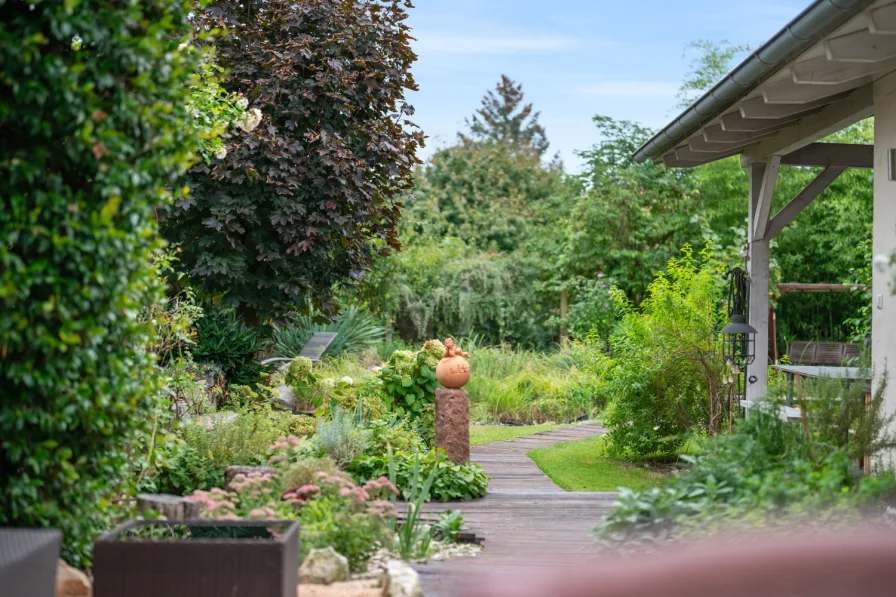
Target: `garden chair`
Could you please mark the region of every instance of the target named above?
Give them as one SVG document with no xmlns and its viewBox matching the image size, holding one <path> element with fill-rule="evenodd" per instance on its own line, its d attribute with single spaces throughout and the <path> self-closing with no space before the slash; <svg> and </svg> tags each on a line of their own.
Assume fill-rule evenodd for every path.
<svg viewBox="0 0 896 597">
<path fill-rule="evenodd" d="M 298 356 L 309 358 L 314 363 L 321 361 L 326 350 L 335 339 L 338 333 L 334 332 L 314 332 L 311 337 L 302 349 Z M 296 357 L 273 357 L 262 361 L 261 364 L 266 365 L 278 362 L 291 362 Z"/>
<path fill-rule="evenodd" d="M 788 355 L 792 363 L 803 365 L 826 365 L 841 366 L 845 360 L 859 356 L 860 351 L 857 344 L 834 342 L 800 341 L 792 341 L 788 348 Z"/>
</svg>

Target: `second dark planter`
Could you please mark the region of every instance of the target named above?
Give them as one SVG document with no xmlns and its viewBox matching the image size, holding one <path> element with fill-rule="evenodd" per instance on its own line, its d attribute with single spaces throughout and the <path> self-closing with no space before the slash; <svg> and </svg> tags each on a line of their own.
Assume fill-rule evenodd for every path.
<svg viewBox="0 0 896 597">
<path fill-rule="evenodd" d="M 298 583 L 299 525 L 297 521 L 150 521 L 133 520 L 103 535 L 95 543 L 94 582 L 94 597 L 295 597 Z"/>
</svg>

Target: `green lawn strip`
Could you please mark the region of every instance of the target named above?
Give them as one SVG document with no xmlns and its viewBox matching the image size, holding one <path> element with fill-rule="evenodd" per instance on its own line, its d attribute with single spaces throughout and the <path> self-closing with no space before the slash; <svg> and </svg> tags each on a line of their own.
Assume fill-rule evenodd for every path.
<svg viewBox="0 0 896 597">
<path fill-rule="evenodd" d="M 498 425 L 470 425 L 470 435 L 471 445 L 476 445 L 521 437 L 545 431 L 549 431 L 568 426 L 568 425 L 546 424 L 542 425 L 526 425 L 520 426 Z"/>
<path fill-rule="evenodd" d="M 663 485 L 668 477 L 655 471 L 648 470 L 639 463 L 633 463 L 625 460 L 606 457 L 603 444 L 604 438 L 599 436 L 586 439 L 562 443 L 549 448 L 541 448 L 530 450 L 527 454 L 547 476 L 563 489 L 569 491 L 617 491 L 619 487 L 641 490 Z"/>
</svg>

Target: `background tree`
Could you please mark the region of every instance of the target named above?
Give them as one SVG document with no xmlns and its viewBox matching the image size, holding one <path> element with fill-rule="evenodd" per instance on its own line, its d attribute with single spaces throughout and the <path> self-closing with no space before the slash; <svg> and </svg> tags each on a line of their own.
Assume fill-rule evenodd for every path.
<svg viewBox="0 0 896 597">
<path fill-rule="evenodd" d="M 562 174 L 558 169 L 542 166 L 536 153 L 516 149 L 508 144 L 486 141 L 473 145 L 460 145 L 443 149 L 432 156 L 425 169 L 419 172 L 414 199 L 408 201 L 406 229 L 417 234 L 449 235 L 461 238 L 472 247 L 484 250 L 511 251 L 518 249 L 536 230 L 538 209 L 556 190 Z"/>
<path fill-rule="evenodd" d="M 539 157 L 545 153 L 549 145 L 544 128 L 538 122 L 540 112 L 533 112 L 533 103 L 524 104 L 524 94 L 521 86 L 505 75 L 501 75 L 501 80 L 493 91 L 488 91 L 482 100 L 482 107 L 475 112 L 471 119 L 465 121 L 470 130 L 468 135 L 459 132 L 459 137 L 465 142 L 493 141 L 510 144 L 515 147 L 535 151 Z"/>
<path fill-rule="evenodd" d="M 207 292 L 221 294 L 249 323 L 290 311 L 310 298 L 320 314 L 333 315 L 338 309 L 333 299 L 334 285 L 357 283 L 365 277 L 376 257 L 400 246 L 396 226 L 400 214 L 398 198 L 411 187 L 415 153 L 424 138 L 406 118 L 414 110 L 404 102 L 404 90 L 417 89 L 409 67 L 417 56 L 411 51 L 405 9 L 410 3 L 403 0 L 298 0 L 274 0 L 263 3 L 241 3 L 221 0 L 197 17 L 201 26 L 227 26 L 229 35 L 217 43 L 218 63 L 232 75 L 226 90 L 243 93 L 264 116 L 259 128 L 235 135 L 223 160 L 196 167 L 189 178 L 194 196 L 179 202 L 163 223 L 167 238 L 183 245 L 182 263 Z"/>
<path fill-rule="evenodd" d="M 630 158 L 635 149 L 650 137 L 650 131 L 634 123 L 597 116 L 595 122 L 604 140 L 580 155 L 587 161 L 582 175 L 583 189 L 576 198 L 568 223 L 566 246 L 562 264 L 570 275 L 592 276 L 601 273 L 612 278 L 635 304 L 639 303 L 653 278 L 686 242 L 700 237 L 701 231 L 695 198 L 690 189 L 690 172 L 686 170 L 672 170 L 652 163 L 634 164 Z"/>
<path fill-rule="evenodd" d="M 151 330 L 137 315 L 157 297 L 150 255 L 159 246 L 154 211 L 171 199 L 167 188 L 175 188 L 201 142 L 187 107 L 198 63 L 195 50 L 178 45 L 186 40 L 191 2 L 160 0 L 108 3 L 68 0 L 64 2 L 6 3 L 0 29 L 0 188 L 4 208 L 0 212 L 0 452 L 0 526 L 55 527 L 64 531 L 64 559 L 77 566 L 88 566 L 94 535 L 107 527 L 111 498 L 129 488 L 127 450 L 150 420 L 156 369 L 145 349 Z"/>
<path fill-rule="evenodd" d="M 677 107 L 684 109 L 688 107 L 728 73 L 734 58 L 739 54 L 750 51 L 750 45 L 736 45 L 726 40 L 717 43 L 707 40 L 699 40 L 685 45 L 685 57 L 692 51 L 696 53 L 692 58 L 689 64 L 689 71 L 677 94 Z"/>
</svg>

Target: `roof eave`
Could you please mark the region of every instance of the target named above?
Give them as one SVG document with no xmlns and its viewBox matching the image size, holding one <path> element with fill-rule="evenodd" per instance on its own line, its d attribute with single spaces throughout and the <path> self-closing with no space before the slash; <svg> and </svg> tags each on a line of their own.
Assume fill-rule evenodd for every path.
<svg viewBox="0 0 896 597">
<path fill-rule="evenodd" d="M 638 162 L 659 158 L 689 136 L 731 107 L 786 64 L 849 20 L 873 2 L 873 0 L 817 0 L 796 17 L 766 43 L 751 54 L 726 76 L 670 123 L 639 148 L 633 155 L 633 159 Z"/>
</svg>

